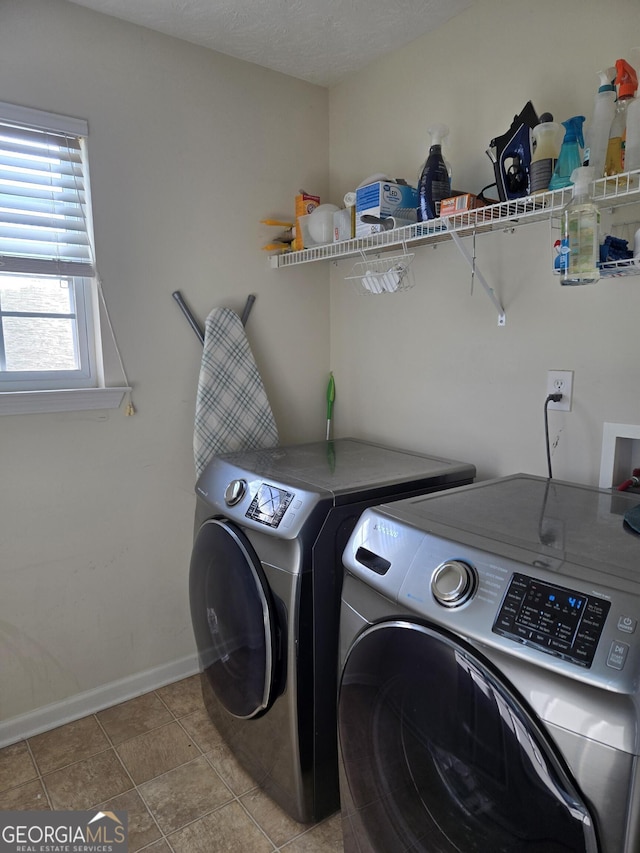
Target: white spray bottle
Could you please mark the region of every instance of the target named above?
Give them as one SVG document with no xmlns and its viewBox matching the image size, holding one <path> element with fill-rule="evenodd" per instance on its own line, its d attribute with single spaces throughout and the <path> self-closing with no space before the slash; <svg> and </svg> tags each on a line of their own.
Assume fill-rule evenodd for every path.
<svg viewBox="0 0 640 853">
<path fill-rule="evenodd" d="M 605 160 L 611 126 L 615 113 L 616 98 L 615 81 L 617 72 L 615 67 L 611 67 L 599 72 L 600 86 L 595 98 L 592 120 L 586 131 L 586 146 L 584 154 L 584 162 L 594 168 L 595 179 L 601 178 L 604 173 Z"/>
<path fill-rule="evenodd" d="M 636 92 L 636 95 L 629 103 L 627 107 L 627 120 L 625 150 L 625 171 L 632 171 L 640 169 L 640 98 Z M 634 55 L 638 55 L 640 48 L 633 48 Z M 636 67 L 640 67 L 640 59 L 636 59 Z"/>
</svg>

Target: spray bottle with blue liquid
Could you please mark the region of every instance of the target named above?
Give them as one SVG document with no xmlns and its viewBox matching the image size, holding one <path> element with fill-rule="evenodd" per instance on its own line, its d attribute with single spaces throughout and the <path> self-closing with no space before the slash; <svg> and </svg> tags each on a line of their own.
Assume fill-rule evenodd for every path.
<svg viewBox="0 0 640 853">
<path fill-rule="evenodd" d="M 584 146 L 583 127 L 585 116 L 575 116 L 561 123 L 565 128 L 565 134 L 564 138 L 554 173 L 549 184 L 549 190 L 557 190 L 573 184 L 572 173 L 582 166 L 583 158 L 581 150 Z"/>
</svg>

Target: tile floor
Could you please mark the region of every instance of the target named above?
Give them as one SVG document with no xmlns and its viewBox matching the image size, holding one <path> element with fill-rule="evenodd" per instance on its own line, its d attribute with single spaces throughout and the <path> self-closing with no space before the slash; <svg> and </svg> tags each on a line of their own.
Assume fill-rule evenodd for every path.
<svg viewBox="0 0 640 853">
<path fill-rule="evenodd" d="M 256 786 L 235 760 L 208 719 L 201 696 L 199 677 L 194 676 L 0 750 L 0 810 L 85 809 L 97 807 L 128 811 L 130 852 L 173 853 L 341 853 L 343 848 L 339 813 L 316 825 L 302 825 L 292 820 Z"/>
</svg>

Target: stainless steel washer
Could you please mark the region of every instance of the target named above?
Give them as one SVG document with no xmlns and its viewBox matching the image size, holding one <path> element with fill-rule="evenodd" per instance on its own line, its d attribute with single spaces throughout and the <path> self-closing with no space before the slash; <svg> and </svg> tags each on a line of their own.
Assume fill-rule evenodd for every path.
<svg viewBox="0 0 640 853">
<path fill-rule="evenodd" d="M 345 853 L 394 853 L 401 850 L 429 853 L 634 853 L 640 850 L 640 628 L 640 537 L 624 523 L 624 513 L 640 503 L 640 497 L 522 475 L 518 475 L 364 511 L 346 547 L 341 620 L 341 677 L 338 709 Z"/>
<path fill-rule="evenodd" d="M 214 458 L 197 483 L 196 531 L 190 571 L 190 597 L 193 625 L 201 664 L 204 697 L 211 718 L 247 771 L 296 820 L 304 822 L 320 819 L 339 808 L 337 772 L 336 703 L 338 629 L 342 576 L 341 555 L 361 511 L 372 504 L 471 482 L 475 474 L 474 466 L 350 439 L 228 454 Z"/>
</svg>

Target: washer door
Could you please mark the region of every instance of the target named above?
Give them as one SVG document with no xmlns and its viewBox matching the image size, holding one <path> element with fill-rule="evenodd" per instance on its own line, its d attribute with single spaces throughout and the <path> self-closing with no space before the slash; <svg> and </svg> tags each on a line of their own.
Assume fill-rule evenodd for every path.
<svg viewBox="0 0 640 853">
<path fill-rule="evenodd" d="M 339 698 L 339 734 L 342 763 L 341 778 L 345 851 L 456 853 L 598 853 L 593 822 L 552 743 L 511 687 L 500 677 L 493 666 L 468 645 L 437 629 L 399 620 L 375 625 L 360 634 L 348 655 L 342 675 Z"/>
<path fill-rule="evenodd" d="M 190 600 L 193 625 L 201 664 L 217 699 L 229 713 L 238 718 L 249 719 L 260 715 L 268 708 L 273 698 L 277 649 L 277 628 L 271 594 L 260 562 L 248 540 L 241 531 L 228 521 L 212 519 L 204 523 L 196 536 L 190 565 Z"/>
</svg>

